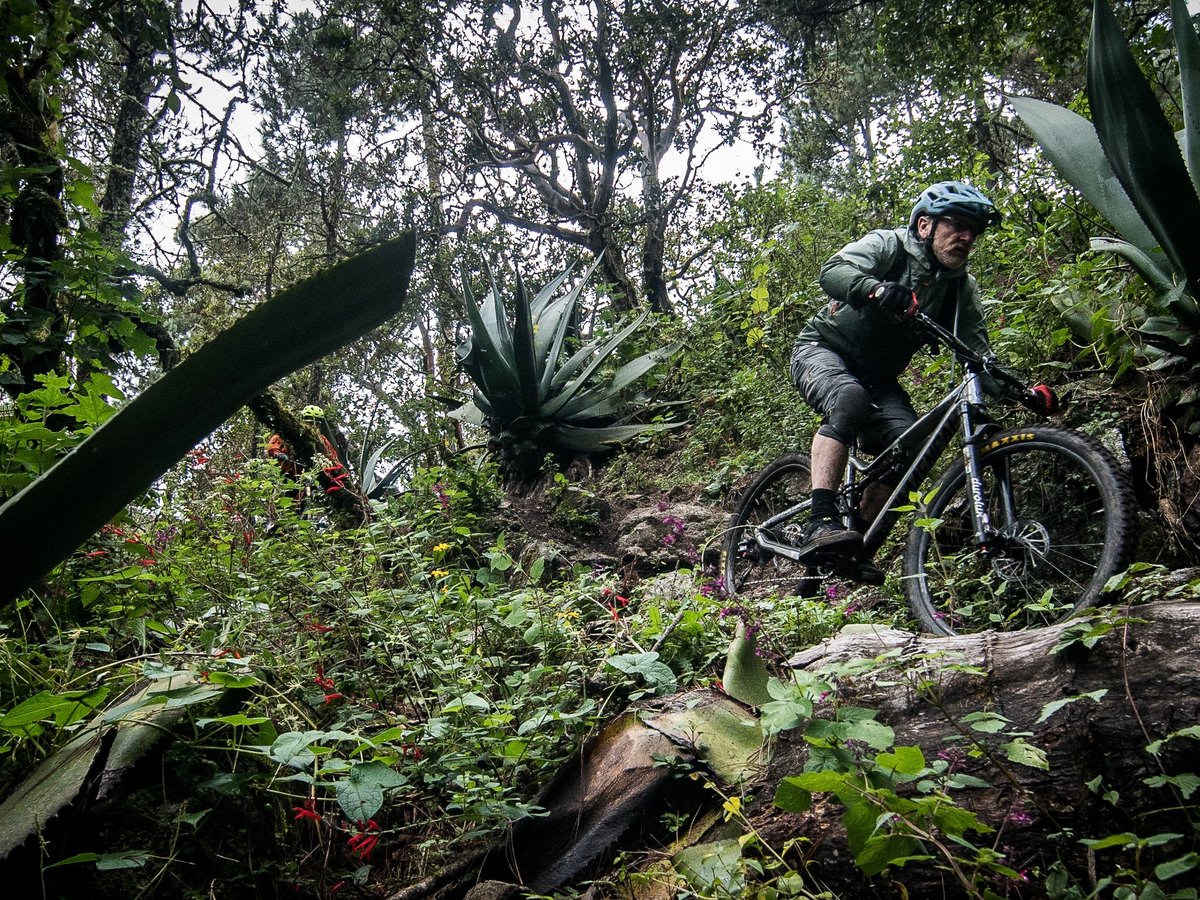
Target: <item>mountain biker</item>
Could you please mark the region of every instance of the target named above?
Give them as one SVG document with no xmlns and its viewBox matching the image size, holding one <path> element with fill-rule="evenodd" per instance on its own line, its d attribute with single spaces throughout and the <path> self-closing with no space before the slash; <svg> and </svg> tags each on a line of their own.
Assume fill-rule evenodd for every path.
<svg viewBox="0 0 1200 900">
<path fill-rule="evenodd" d="M 856 439 L 866 453 L 880 453 L 917 419 L 911 400 L 897 379 L 926 340 L 904 321 L 921 310 L 977 352 L 988 353 L 986 325 L 975 279 L 966 270 L 968 258 L 978 237 L 1001 218 L 992 201 L 974 187 L 959 181 L 942 181 L 922 190 L 912 209 L 907 227 L 873 231 L 844 247 L 822 266 L 819 284 L 832 299 L 801 331 L 791 357 L 791 376 L 807 404 L 824 417 L 811 443 L 812 515 L 800 547 L 801 558 L 823 554 L 850 555 L 862 546 L 862 533 L 842 524 L 835 494 Z M 861 502 L 864 521 L 872 521 L 890 492 L 890 485 L 870 485 Z M 1025 401 L 1046 415 L 1057 408 L 1057 398 L 1047 385 L 1036 385 Z"/>
</svg>

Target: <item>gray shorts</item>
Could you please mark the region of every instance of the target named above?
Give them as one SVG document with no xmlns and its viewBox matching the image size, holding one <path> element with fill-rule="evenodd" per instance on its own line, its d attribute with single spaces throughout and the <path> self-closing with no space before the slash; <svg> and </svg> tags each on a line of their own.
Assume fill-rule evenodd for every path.
<svg viewBox="0 0 1200 900">
<path fill-rule="evenodd" d="M 837 406 L 840 393 L 848 386 L 859 386 L 867 391 L 871 405 L 858 438 L 859 444 L 864 452 L 875 454 L 883 450 L 917 420 L 917 416 L 908 394 L 894 378 L 869 378 L 855 374 L 839 354 L 817 342 L 796 342 L 791 359 L 791 373 L 793 382 L 802 395 L 806 403 L 823 416 L 823 423 L 828 423 L 830 414 Z"/>
</svg>

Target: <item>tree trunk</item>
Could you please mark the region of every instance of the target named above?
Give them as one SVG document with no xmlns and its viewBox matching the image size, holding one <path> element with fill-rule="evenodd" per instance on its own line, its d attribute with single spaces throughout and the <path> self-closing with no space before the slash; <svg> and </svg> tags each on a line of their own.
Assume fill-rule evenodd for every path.
<svg viewBox="0 0 1200 900">
<path fill-rule="evenodd" d="M 22 285 L 20 289 L 22 312 L 30 321 L 25 328 L 26 347 L 11 352 L 22 382 L 5 382 L 4 389 L 13 397 L 38 388 L 35 377 L 62 369 L 66 328 L 59 298 L 61 279 L 54 271 L 62 257 L 61 235 L 67 224 L 62 204 L 64 173 L 56 152 L 59 136 L 59 125 L 54 106 L 41 95 L 42 85 L 27 78 L 15 65 L 6 74 L 7 103 L 0 106 L 0 124 L 9 136 L 24 172 L 11 212 L 11 239 L 21 254 Z"/>
</svg>

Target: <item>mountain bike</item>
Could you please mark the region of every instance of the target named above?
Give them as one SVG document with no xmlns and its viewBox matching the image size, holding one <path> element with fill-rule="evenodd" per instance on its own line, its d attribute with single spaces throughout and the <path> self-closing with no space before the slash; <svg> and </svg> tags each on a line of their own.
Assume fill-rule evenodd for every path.
<svg viewBox="0 0 1200 900">
<path fill-rule="evenodd" d="M 932 343 L 947 346 L 963 367 L 962 381 L 883 452 L 865 461 L 853 447 L 838 497 L 843 523 L 863 533 L 863 548 L 849 557 L 802 554 L 799 550 L 811 506 L 811 464 L 807 453 L 791 453 L 769 464 L 745 491 L 726 535 L 724 577 L 729 594 L 753 599 L 774 595 L 813 596 L 828 578 L 882 584 L 886 577 L 871 561 L 901 517 L 911 514 L 902 567 L 903 588 L 914 615 L 924 629 L 938 635 L 1035 627 L 1060 621 L 1103 600 L 1106 582 L 1128 564 L 1134 540 L 1135 506 L 1129 476 L 1103 444 L 1082 433 L 1044 424 L 1006 429 L 994 419 L 984 393 L 984 378 L 1003 384 L 1013 400 L 1024 396 L 1027 385 L 989 356 L 980 356 L 921 312 L 910 320 Z M 870 523 L 859 512 L 864 493 L 876 482 L 892 486 L 882 512 Z M 931 490 L 924 483 L 956 434 L 961 438 L 961 459 L 948 466 Z"/>
</svg>

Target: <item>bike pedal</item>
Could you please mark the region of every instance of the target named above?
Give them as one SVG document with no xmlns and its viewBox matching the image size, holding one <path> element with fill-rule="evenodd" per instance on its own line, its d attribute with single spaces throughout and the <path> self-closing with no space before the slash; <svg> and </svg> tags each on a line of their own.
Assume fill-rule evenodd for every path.
<svg viewBox="0 0 1200 900">
<path fill-rule="evenodd" d="M 877 586 L 883 585 L 886 577 L 885 572 L 869 562 L 858 563 L 855 580 L 868 585 Z"/>
</svg>

